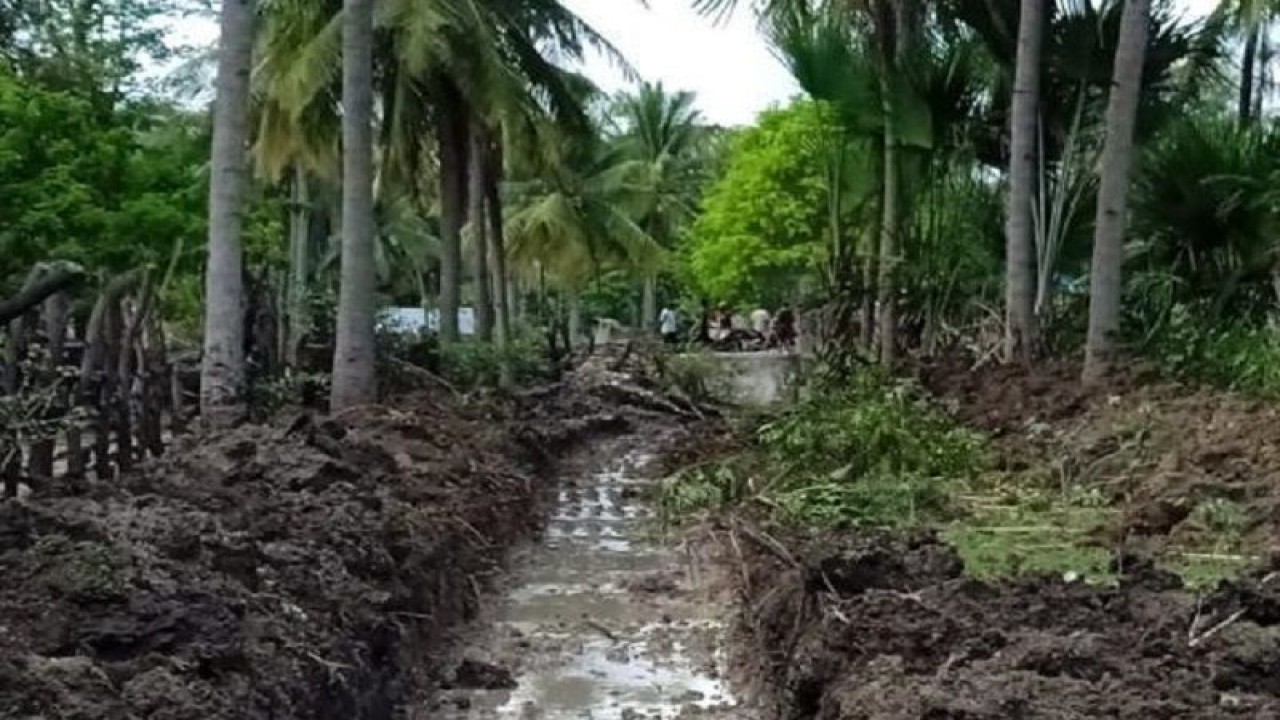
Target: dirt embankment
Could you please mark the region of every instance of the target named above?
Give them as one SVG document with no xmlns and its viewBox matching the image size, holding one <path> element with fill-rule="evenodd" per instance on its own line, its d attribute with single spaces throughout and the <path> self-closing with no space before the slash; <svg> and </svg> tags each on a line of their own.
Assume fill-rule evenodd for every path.
<svg viewBox="0 0 1280 720">
<path fill-rule="evenodd" d="M 1008 366 L 973 370 L 959 357 L 916 369 L 921 381 L 958 420 L 989 433 L 997 467 L 1021 484 L 1041 482 L 1050 492 L 1088 490 L 1112 509 L 1095 542 L 1118 553 L 1116 587 L 1089 585 L 1058 574 L 987 583 L 967 577 L 956 550 L 933 534 L 850 533 L 770 536 L 735 521 L 719 532 L 722 550 L 738 569 L 746 674 L 763 679 L 777 717 L 789 720 L 957 720 L 1117 718 L 1280 718 L 1280 567 L 1273 549 L 1280 534 L 1280 429 L 1276 408 L 1232 395 L 1129 375 L 1102 391 L 1086 392 L 1078 383 L 1078 366 L 1051 363 L 1032 372 Z M 1184 589 L 1182 579 L 1153 565 L 1146 556 L 1231 534 L 1240 541 L 1234 552 L 1252 552 L 1264 558 L 1261 567 L 1202 596 Z M 1235 525 L 1211 514 L 1196 509 L 1224 501 L 1242 513 Z"/>
<path fill-rule="evenodd" d="M 1201 602 L 1177 589 L 1177 579 L 1144 565 L 1133 565 L 1118 588 L 1102 588 L 1049 577 L 996 586 L 964 578 L 962 564 L 952 549 L 929 534 L 910 537 L 879 535 L 787 539 L 785 553 L 778 546 L 738 535 L 731 544 L 742 552 L 743 613 L 749 633 L 744 655 L 754 659 L 750 672 L 774 680 L 764 689 L 774 702 L 776 717 L 792 720 L 967 720 L 1111 718 L 1161 718 L 1200 719 L 1280 717 L 1280 593 L 1267 577 L 1233 583 Z"/>
<path fill-rule="evenodd" d="M 557 454 L 593 433 L 620 429 L 640 411 L 580 380 L 503 401 L 466 404 L 422 396 L 329 419 L 300 418 L 290 426 L 253 427 L 183 440 L 162 460 L 90 495 L 37 498 L 0 504 L 0 714 L 7 718 L 153 718 L 159 720 L 230 718 L 389 718 L 440 674 L 450 630 L 473 615 L 484 587 L 510 545 L 537 525 L 547 467 Z"/>
<path fill-rule="evenodd" d="M 1090 392 L 1080 387 L 1077 364 L 1048 362 L 1032 371 L 1010 365 L 971 371 L 964 358 L 950 357 L 919 369 L 920 382 L 961 421 L 990 433 L 1003 470 L 1039 473 L 1048 484 L 1096 491 L 1112 506 L 1122 511 L 1104 535 L 1113 543 L 1136 541 L 1157 546 L 1167 544 L 1196 545 L 1214 533 L 1238 533 L 1244 549 L 1263 556 L 1280 549 L 1280 407 L 1225 392 L 1145 378 L 1136 373 L 1122 374 L 1109 389 Z M 1222 520 L 1229 527 L 1208 527 L 1197 506 L 1213 502 L 1229 504 L 1241 517 Z"/>
</svg>

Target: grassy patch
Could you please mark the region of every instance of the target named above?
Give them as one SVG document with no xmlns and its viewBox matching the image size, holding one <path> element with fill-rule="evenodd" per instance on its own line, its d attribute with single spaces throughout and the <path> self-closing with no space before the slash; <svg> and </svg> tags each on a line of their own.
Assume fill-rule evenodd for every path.
<svg viewBox="0 0 1280 720">
<path fill-rule="evenodd" d="M 970 574 L 983 579 L 994 579 L 1041 573 L 1075 574 L 1089 582 L 1111 582 L 1115 575 L 1109 568 L 1111 557 L 1109 550 L 1095 543 L 1091 536 L 1115 511 L 1078 499 L 1066 499 L 1039 493 L 1027 493 L 1013 498 L 994 496 L 966 496 L 963 501 L 969 511 L 964 518 L 946 526 L 945 537 L 956 546 Z"/>
</svg>

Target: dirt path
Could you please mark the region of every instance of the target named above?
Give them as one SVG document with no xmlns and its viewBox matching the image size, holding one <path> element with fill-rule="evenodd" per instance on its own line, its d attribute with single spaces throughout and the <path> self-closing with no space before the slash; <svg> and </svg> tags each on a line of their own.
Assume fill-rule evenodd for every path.
<svg viewBox="0 0 1280 720">
<path fill-rule="evenodd" d="M 556 506 L 543 538 L 514 559 L 509 590 L 490 612 L 487 628 L 465 653 L 452 688 L 431 708 L 420 708 L 413 717 L 452 720 L 488 718 L 546 719 L 730 718 L 751 720 L 724 683 L 724 642 L 729 604 L 716 599 L 706 577 L 683 551 L 652 539 L 651 511 L 640 493 L 651 481 L 645 472 L 655 459 L 647 443 L 632 435 L 595 447 L 571 465 L 558 492 Z"/>
</svg>

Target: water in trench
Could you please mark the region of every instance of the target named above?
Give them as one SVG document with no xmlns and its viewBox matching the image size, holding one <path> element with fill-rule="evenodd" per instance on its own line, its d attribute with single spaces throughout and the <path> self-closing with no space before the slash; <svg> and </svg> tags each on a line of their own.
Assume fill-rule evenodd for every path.
<svg viewBox="0 0 1280 720">
<path fill-rule="evenodd" d="M 487 688 L 450 690 L 433 710 L 416 716 L 457 720 L 481 719 L 612 720 L 755 717 L 734 696 L 726 682 L 725 637 L 730 605 L 716 598 L 702 564 L 693 561 L 681 550 L 654 540 L 650 512 L 641 492 L 651 480 L 644 479 L 644 468 L 652 459 L 633 438 L 597 449 L 587 471 L 565 481 L 543 539 L 514 560 L 510 588 L 493 609 L 487 631 L 464 654 L 479 665 L 510 669 L 513 682 L 500 677 Z"/>
</svg>

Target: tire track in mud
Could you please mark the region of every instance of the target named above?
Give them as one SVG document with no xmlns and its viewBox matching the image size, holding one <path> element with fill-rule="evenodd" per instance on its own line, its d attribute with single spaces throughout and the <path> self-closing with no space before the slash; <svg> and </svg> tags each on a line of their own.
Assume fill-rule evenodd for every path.
<svg viewBox="0 0 1280 720">
<path fill-rule="evenodd" d="M 643 498 L 649 468 L 655 460 L 652 439 L 636 434 L 614 440 L 578 457 L 564 477 L 543 537 L 514 558 L 508 590 L 489 611 L 485 629 L 468 645 L 451 688 L 410 717 L 450 720 L 509 719 L 527 720 L 729 718 L 752 720 L 755 716 L 735 698 L 725 679 L 729 604 L 717 598 L 703 569 L 710 566 L 652 538 L 652 513 Z"/>
</svg>

